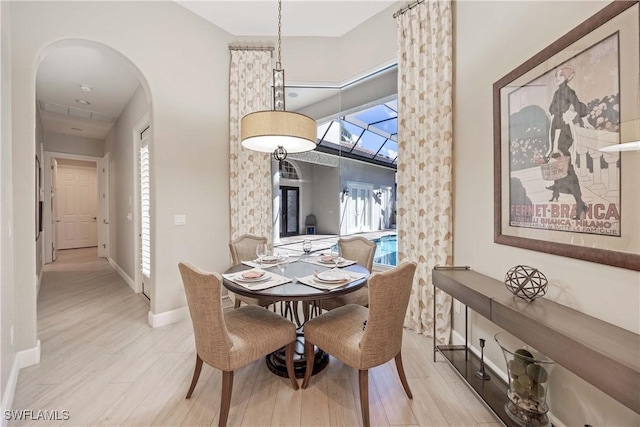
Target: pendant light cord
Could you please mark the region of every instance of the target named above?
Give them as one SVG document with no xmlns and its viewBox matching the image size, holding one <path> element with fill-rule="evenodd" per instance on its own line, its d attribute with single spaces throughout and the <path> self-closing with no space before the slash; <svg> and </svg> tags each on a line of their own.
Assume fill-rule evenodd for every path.
<svg viewBox="0 0 640 427">
<path fill-rule="evenodd" d="M 281 5 L 282 1 L 278 0 L 278 59 L 276 65 L 277 70 L 282 68 L 281 63 Z"/>
</svg>

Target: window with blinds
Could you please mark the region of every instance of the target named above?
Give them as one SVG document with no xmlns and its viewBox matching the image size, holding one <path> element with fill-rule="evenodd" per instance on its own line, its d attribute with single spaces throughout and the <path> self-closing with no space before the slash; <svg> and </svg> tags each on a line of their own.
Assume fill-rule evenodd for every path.
<svg viewBox="0 0 640 427">
<path fill-rule="evenodd" d="M 151 253 L 150 236 L 151 232 L 150 225 L 150 175 L 149 136 L 148 128 L 141 133 L 140 154 L 140 218 L 141 222 L 140 233 L 140 266 L 142 274 L 149 279 L 151 270 Z"/>
</svg>

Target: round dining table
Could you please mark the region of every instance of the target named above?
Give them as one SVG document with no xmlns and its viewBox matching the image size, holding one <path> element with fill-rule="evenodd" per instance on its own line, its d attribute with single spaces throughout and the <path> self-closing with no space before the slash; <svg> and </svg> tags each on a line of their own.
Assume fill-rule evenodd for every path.
<svg viewBox="0 0 640 427">
<path fill-rule="evenodd" d="M 223 278 L 223 284 L 229 291 L 243 296 L 274 302 L 271 306 L 274 311 L 278 312 L 296 324 L 298 336 L 294 358 L 294 370 L 297 378 L 303 378 L 306 368 L 306 359 L 304 353 L 304 323 L 311 318 L 322 313 L 322 300 L 351 293 L 365 286 L 370 273 L 363 265 L 354 264 L 340 269 L 348 272 L 357 273 L 363 276 L 344 285 L 330 290 L 324 290 L 316 288 L 298 281 L 296 277 L 304 277 L 330 268 L 306 261 L 302 258 L 289 261 L 283 273 L 276 265 L 269 266 L 265 263 L 262 268 L 267 271 L 290 278 L 289 282 L 265 289 L 252 289 L 242 286 L 227 278 Z M 284 377 L 288 376 L 286 368 L 284 349 L 280 349 L 266 357 L 267 367 L 275 374 Z M 321 371 L 327 366 L 329 359 L 328 353 L 316 348 L 312 376 Z M 224 274 L 231 274 L 254 268 L 244 264 L 238 264 L 228 269 Z"/>
</svg>

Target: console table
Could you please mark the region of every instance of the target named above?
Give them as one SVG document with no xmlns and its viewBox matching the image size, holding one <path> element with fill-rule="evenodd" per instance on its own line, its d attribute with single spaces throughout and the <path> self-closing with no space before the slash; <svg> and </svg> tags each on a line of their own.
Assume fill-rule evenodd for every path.
<svg viewBox="0 0 640 427">
<path fill-rule="evenodd" d="M 467 336 L 467 309 L 471 309 L 521 340 L 525 342 L 634 411 L 640 414 L 640 336 L 542 297 L 530 303 L 510 294 L 502 282 L 466 268 L 437 268 L 433 270 L 433 286 L 440 289 L 465 305 L 465 346 L 437 345 L 434 338 L 434 357 L 438 351 L 447 359 L 476 392 L 508 426 L 514 423 L 505 413 L 504 408 L 506 384 L 494 373 L 490 372 L 491 381 L 483 381 L 474 377 L 479 365 L 478 358 L 468 349 Z"/>
</svg>

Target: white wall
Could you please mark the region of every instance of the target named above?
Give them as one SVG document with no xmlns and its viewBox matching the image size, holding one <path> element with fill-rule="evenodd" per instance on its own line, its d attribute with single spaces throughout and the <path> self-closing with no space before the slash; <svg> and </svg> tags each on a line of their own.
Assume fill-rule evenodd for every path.
<svg viewBox="0 0 640 427">
<path fill-rule="evenodd" d="M 607 2 L 455 2 L 454 135 L 455 204 L 454 227 L 454 262 L 458 265 L 469 265 L 476 271 L 501 280 L 508 269 L 517 264 L 531 265 L 540 269 L 550 281 L 548 298 L 605 321 L 635 332 L 640 333 L 640 273 L 493 243 L 493 165 L 492 84 L 603 7 Z M 557 367 L 552 376 L 550 401 L 552 413 L 567 425 L 640 425 L 640 416 L 594 388 L 561 367 Z M 498 364 L 505 364 L 493 337 L 497 329 L 479 316 L 472 316 L 473 325 L 471 339 L 477 345 L 478 338 L 487 338 L 485 355 Z M 456 316 L 456 329 L 464 333 L 462 316 Z"/>
<path fill-rule="evenodd" d="M 138 196 L 134 185 L 136 178 L 135 173 L 137 169 L 137 141 L 134 134 L 134 128 L 144 116 L 151 118 L 151 106 L 141 85 L 131 98 L 105 139 L 104 152 L 109 153 L 110 181 L 110 214 L 109 235 L 110 247 L 109 256 L 133 281 L 135 277 L 136 254 L 134 254 L 136 230 L 133 219 L 135 207 L 135 200 Z M 130 214 L 132 219 L 127 219 Z"/>
<path fill-rule="evenodd" d="M 44 157 L 43 144 L 44 140 L 43 133 L 43 129 L 40 115 L 37 111 L 36 118 L 36 128 L 35 149 L 40 162 L 39 171 L 41 180 L 40 185 L 41 189 L 44 190 Z M 36 244 L 36 249 L 35 253 L 36 257 L 36 275 L 38 279 L 37 292 L 39 291 L 40 280 L 42 272 L 43 263 L 43 250 L 45 238 L 44 230 L 41 232 L 36 232 L 37 237 Z M 43 193 L 38 196 L 40 201 L 41 199 L 44 203 Z M 38 209 L 37 205 L 34 209 Z"/>
<path fill-rule="evenodd" d="M 34 145 L 23 143 L 34 139 L 35 100 L 35 77 L 40 54 L 52 42 L 65 38 L 84 38 L 110 46 L 130 60 L 148 82 L 152 102 L 154 130 L 153 174 L 155 187 L 152 218 L 155 247 L 156 306 L 151 309 L 158 313 L 185 306 L 184 292 L 177 268 L 178 260 L 188 260 L 206 269 L 222 271 L 228 267 L 228 55 L 229 34 L 203 21 L 173 2 L 17 2 L 12 4 L 13 89 L 14 93 L 13 112 L 14 142 L 14 154 L 15 234 L 22 236 L 16 243 L 16 280 L 23 284 L 16 296 L 20 308 L 17 337 L 19 349 L 34 347 L 36 338 L 35 272 L 23 267 L 35 265 L 32 212 Z M 180 227 L 173 227 L 173 216 L 177 213 L 187 214 L 187 225 Z"/>
<path fill-rule="evenodd" d="M 47 151 L 59 153 L 74 154 L 97 157 L 102 157 L 104 153 L 104 141 L 99 139 L 89 138 L 72 135 L 62 134 L 51 132 L 44 132 L 44 150 Z"/>
<path fill-rule="evenodd" d="M 10 373 L 15 360 L 16 351 L 15 347 L 11 342 L 10 333 L 11 327 L 15 325 L 14 267 L 12 225 L 13 219 L 12 182 L 12 144 L 11 101 L 11 55 L 10 34 L 11 28 L 10 15 L 11 3 L 5 2 L 0 2 L 0 335 L 0 398 L 4 404 L 10 399 L 6 394 Z"/>
</svg>

